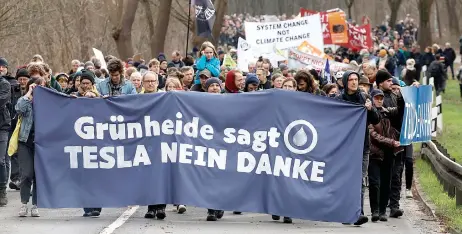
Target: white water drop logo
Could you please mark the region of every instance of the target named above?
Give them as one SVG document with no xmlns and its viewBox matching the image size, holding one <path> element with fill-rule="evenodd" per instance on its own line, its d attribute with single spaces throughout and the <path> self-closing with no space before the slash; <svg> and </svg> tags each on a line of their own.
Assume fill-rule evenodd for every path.
<svg viewBox="0 0 462 234">
<path fill-rule="evenodd" d="M 285 145 L 292 153 L 301 155 L 306 154 L 313 150 L 317 146 L 318 135 L 317 131 L 311 123 L 305 120 L 295 120 L 289 124 L 286 128 L 284 132 L 284 141 Z M 295 133 L 291 140 L 289 140 L 289 135 L 292 129 L 293 129 L 300 124 L 300 129 Z M 304 129 L 305 125 L 311 133 L 312 137 L 311 142 L 309 142 L 308 135 Z M 294 144 L 298 148 L 293 147 Z"/>
<path fill-rule="evenodd" d="M 307 143 L 308 139 L 307 135 L 304 130 L 302 126 L 301 126 L 299 130 L 297 132 L 293 137 L 293 142 L 296 146 L 300 147 Z"/>
</svg>

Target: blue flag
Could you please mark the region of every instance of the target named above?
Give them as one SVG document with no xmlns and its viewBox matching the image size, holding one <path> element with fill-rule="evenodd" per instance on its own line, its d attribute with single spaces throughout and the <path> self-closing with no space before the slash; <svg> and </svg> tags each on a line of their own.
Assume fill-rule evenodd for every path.
<svg viewBox="0 0 462 234">
<path fill-rule="evenodd" d="M 216 15 L 215 14 L 215 9 L 213 4 L 211 0 L 193 0 L 193 5 L 195 5 L 195 9 L 196 25 L 195 24 L 196 31 L 196 35 L 198 36 L 207 37 L 211 35 Z"/>
<path fill-rule="evenodd" d="M 172 92 L 119 96 L 105 99 L 71 98 L 40 87 L 34 90 L 35 148 L 35 165 L 37 184 L 38 206 L 46 208 L 97 207 L 122 207 L 132 205 L 167 204 L 181 204 L 222 210 L 264 213 L 313 220 L 350 223 L 356 222 L 361 210 L 362 155 L 366 124 L 366 112 L 364 107 L 324 97 L 278 89 L 238 94 L 214 94 L 194 92 Z M 261 103 L 273 103 L 270 108 Z M 309 111 L 302 107 L 310 106 Z"/>
<path fill-rule="evenodd" d="M 424 85 L 418 87 L 412 86 L 401 88 L 401 92 L 403 96 L 405 103 L 405 109 L 403 118 L 403 122 L 401 130 L 400 139 L 400 145 L 410 145 L 411 143 L 422 142 L 427 142 L 431 140 L 431 120 L 432 98 L 432 86 L 428 85 Z"/>
<path fill-rule="evenodd" d="M 326 83 L 331 84 L 332 82 L 330 71 L 330 68 L 329 61 L 330 60 L 326 59 L 326 62 L 324 70 L 324 79 L 328 82 Z"/>
</svg>

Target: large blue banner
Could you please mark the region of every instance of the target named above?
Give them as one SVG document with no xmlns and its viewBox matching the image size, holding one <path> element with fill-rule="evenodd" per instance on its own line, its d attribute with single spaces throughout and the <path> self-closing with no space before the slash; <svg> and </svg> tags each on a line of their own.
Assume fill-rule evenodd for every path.
<svg viewBox="0 0 462 234">
<path fill-rule="evenodd" d="M 405 103 L 405 109 L 403 118 L 403 122 L 401 130 L 400 139 L 400 145 L 409 145 L 416 142 L 427 142 L 431 140 L 431 120 L 432 98 L 432 85 L 424 85 L 419 87 L 411 86 L 402 88 L 401 90 Z"/>
<path fill-rule="evenodd" d="M 361 210 L 362 157 L 366 123 L 365 107 L 305 93 L 277 90 L 238 94 L 213 94 L 194 92 L 173 92 L 112 97 L 107 99 L 69 98 L 44 88 L 39 88 L 34 91 L 34 116 L 36 123 L 36 148 L 35 163 L 39 206 L 45 208 L 100 207 L 119 207 L 131 205 L 170 204 L 182 204 L 207 208 L 272 214 L 312 220 L 354 223 L 357 219 Z"/>
</svg>

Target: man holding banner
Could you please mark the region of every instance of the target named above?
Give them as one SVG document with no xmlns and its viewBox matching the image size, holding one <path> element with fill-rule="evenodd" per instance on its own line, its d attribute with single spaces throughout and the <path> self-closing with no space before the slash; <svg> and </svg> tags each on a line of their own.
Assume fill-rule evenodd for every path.
<svg viewBox="0 0 462 234">
<path fill-rule="evenodd" d="M 357 104 L 364 105 L 367 110 L 367 125 L 371 124 L 374 125 L 378 124 L 380 121 L 380 117 L 375 107 L 373 107 L 371 101 L 368 99 L 366 94 L 362 92 L 359 88 L 359 79 L 360 75 L 358 73 L 350 71 L 346 71 L 343 75 L 342 81 L 344 85 L 344 90 L 340 96 L 338 96 L 338 99 L 350 102 Z M 361 214 L 358 220 L 353 224 L 357 225 L 361 225 L 368 222 L 368 217 L 364 213 L 364 202 L 365 182 L 367 173 L 367 169 L 369 164 L 370 140 L 369 135 L 369 130 L 370 129 L 366 128 L 365 135 L 363 152 L 362 171 L 362 178 L 361 201 Z"/>
</svg>

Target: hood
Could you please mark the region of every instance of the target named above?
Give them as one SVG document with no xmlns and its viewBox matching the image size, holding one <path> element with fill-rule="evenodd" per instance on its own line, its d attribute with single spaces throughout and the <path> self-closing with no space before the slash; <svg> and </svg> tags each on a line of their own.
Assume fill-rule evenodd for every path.
<svg viewBox="0 0 462 234">
<path fill-rule="evenodd" d="M 225 88 L 231 93 L 238 93 L 239 91 L 235 83 L 235 72 L 233 71 L 231 71 L 227 73 L 225 83 Z"/>
<path fill-rule="evenodd" d="M 343 75 L 342 79 L 344 90 L 347 90 L 348 88 L 348 79 L 351 74 L 356 74 L 358 77 L 359 80 L 361 76 L 357 72 L 353 71 L 345 71 Z M 359 87 L 358 85 L 358 89 L 359 91 Z"/>
</svg>

